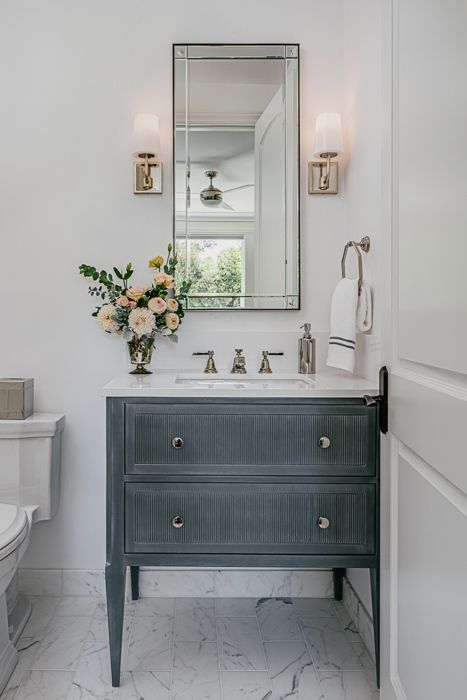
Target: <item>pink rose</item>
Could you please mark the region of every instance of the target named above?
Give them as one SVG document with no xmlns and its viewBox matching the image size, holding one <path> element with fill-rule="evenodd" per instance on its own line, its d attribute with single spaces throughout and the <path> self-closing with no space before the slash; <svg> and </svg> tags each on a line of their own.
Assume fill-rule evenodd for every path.
<svg viewBox="0 0 467 700">
<path fill-rule="evenodd" d="M 136 308 L 137 304 L 137 302 L 133 301 L 129 301 L 128 306 L 133 309 Z"/>
<path fill-rule="evenodd" d="M 130 302 L 128 298 L 126 296 L 122 296 L 118 298 L 115 303 L 119 306 L 124 308 L 125 307 L 129 306 Z"/>
<path fill-rule="evenodd" d="M 148 307 L 153 313 L 160 314 L 166 310 L 167 306 L 166 302 L 162 298 L 158 297 L 155 297 L 150 299 L 148 303 Z"/>
</svg>

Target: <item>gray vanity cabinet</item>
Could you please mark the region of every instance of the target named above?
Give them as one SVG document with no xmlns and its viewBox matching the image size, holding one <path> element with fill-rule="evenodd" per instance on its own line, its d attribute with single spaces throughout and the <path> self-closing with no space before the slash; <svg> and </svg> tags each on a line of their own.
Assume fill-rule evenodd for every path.
<svg viewBox="0 0 467 700">
<path fill-rule="evenodd" d="M 119 684 L 126 567 L 131 567 L 133 598 L 138 596 L 139 566 L 270 567 L 310 568 L 328 567 L 334 570 L 335 596 L 340 598 L 344 567 L 368 567 L 371 573 L 377 654 L 379 631 L 379 458 L 378 404 L 367 406 L 363 399 L 205 399 L 107 398 L 107 553 L 106 578 L 113 685 Z"/>
</svg>

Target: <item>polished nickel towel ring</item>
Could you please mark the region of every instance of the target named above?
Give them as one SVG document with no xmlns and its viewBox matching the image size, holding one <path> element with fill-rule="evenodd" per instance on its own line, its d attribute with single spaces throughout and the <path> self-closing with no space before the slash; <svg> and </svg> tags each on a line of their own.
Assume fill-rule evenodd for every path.
<svg viewBox="0 0 467 700">
<path fill-rule="evenodd" d="M 366 254 L 370 249 L 370 239 L 367 235 L 361 239 L 360 242 L 353 241 L 349 241 L 345 246 L 341 262 L 342 279 L 346 277 L 345 264 L 348 250 L 351 246 L 354 248 L 358 256 L 358 269 L 359 273 L 358 284 L 358 290 L 360 294 L 363 281 L 363 262 L 361 252 L 362 249 Z"/>
</svg>

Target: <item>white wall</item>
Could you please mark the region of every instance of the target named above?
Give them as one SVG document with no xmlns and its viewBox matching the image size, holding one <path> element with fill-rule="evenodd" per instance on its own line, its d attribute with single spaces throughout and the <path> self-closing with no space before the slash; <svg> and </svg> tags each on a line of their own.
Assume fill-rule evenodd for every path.
<svg viewBox="0 0 467 700">
<path fill-rule="evenodd" d="M 382 222 L 381 162 L 382 150 L 382 56 L 381 49 L 382 27 L 382 0 L 344 0 L 343 7 L 343 93 L 344 107 L 343 120 L 346 126 L 345 194 L 346 208 L 345 224 L 347 238 L 359 241 L 364 234 L 371 237 L 371 252 L 364 256 L 365 279 L 371 284 L 374 303 L 374 313 L 372 334 L 376 336 L 371 359 L 371 367 L 380 365 L 379 335 L 381 331 L 381 317 L 378 296 L 378 282 L 381 278 L 380 258 Z M 347 576 L 366 608 L 371 613 L 371 595 L 368 571 L 364 569 L 348 569 Z M 368 371 L 368 364 L 360 369 Z"/>
<path fill-rule="evenodd" d="M 217 346 L 225 366 L 240 333 L 294 331 L 307 319 L 317 331 L 327 330 L 330 294 L 338 277 L 342 247 L 349 234 L 345 219 L 347 197 L 309 197 L 306 193 L 306 164 L 312 153 L 314 116 L 321 111 L 343 111 L 342 0 L 295 0 L 286 6 L 282 0 L 237 0 L 234 6 L 225 0 L 207 5 L 178 0 L 166 4 L 152 0 L 96 2 L 92 0 L 3 0 L 0 7 L 0 83 L 2 87 L 0 122 L 0 223 L 3 299 L 0 352 L 0 375 L 35 376 L 37 410 L 63 411 L 68 416 L 63 448 L 61 506 L 55 520 L 37 526 L 24 565 L 35 568 L 102 568 L 105 557 L 105 467 L 104 402 L 100 395 L 102 384 L 127 368 L 126 349 L 120 339 L 105 336 L 90 316 L 93 300 L 86 295 L 86 283 L 76 272 L 82 261 L 104 267 L 133 260 L 140 275 L 145 275 L 146 259 L 164 249 L 172 234 L 171 171 L 171 42 L 297 42 L 301 43 L 302 271 L 302 310 L 298 312 L 194 312 L 186 320 L 180 334 L 180 347 L 173 355 L 165 345 L 157 349 L 155 365 L 189 355 L 195 343 L 222 330 Z M 160 115 L 164 170 L 164 195 L 143 197 L 132 195 L 131 136 L 133 114 L 150 110 Z"/>
</svg>

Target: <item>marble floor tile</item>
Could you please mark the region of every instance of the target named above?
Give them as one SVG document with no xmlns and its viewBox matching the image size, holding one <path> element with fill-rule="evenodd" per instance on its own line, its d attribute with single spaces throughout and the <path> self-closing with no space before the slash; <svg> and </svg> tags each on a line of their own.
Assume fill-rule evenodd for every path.
<svg viewBox="0 0 467 700">
<path fill-rule="evenodd" d="M 266 662 L 256 619 L 246 617 L 242 618 L 217 618 L 217 625 L 220 667 L 226 670 L 266 670 Z"/>
<path fill-rule="evenodd" d="M 174 647 L 171 700 L 219 700 L 221 696 L 217 649 L 217 644 L 212 642 L 177 642 Z"/>
<path fill-rule="evenodd" d="M 174 633 L 175 641 L 216 641 L 215 605 L 214 600 L 206 598 L 178 598 L 175 604 L 175 622 Z"/>
<path fill-rule="evenodd" d="M 375 700 L 375 697 L 370 687 L 363 671 L 318 671 L 319 678 L 327 700 Z"/>
<path fill-rule="evenodd" d="M 262 640 L 268 641 L 303 640 L 302 631 L 299 624 L 291 598 L 264 598 L 257 601 L 256 609 Z"/>
<path fill-rule="evenodd" d="M 22 680 L 29 671 L 39 646 L 39 642 L 37 638 L 28 638 L 22 637 L 19 641 L 16 646 L 18 653 L 18 662 L 1 696 L 1 700 L 13 700 L 14 697 Z"/>
<path fill-rule="evenodd" d="M 297 616 L 301 616 L 306 615 L 314 617 L 334 617 L 336 613 L 332 600 L 324 598 L 293 598 L 293 606 Z"/>
<path fill-rule="evenodd" d="M 44 671 L 53 670 L 75 670 L 82 647 L 90 626 L 91 618 L 72 616 L 63 617 L 54 617 L 47 628 L 32 665 L 32 669 Z"/>
<path fill-rule="evenodd" d="M 314 664 L 317 669 L 350 670 L 361 670 L 362 664 L 352 644 L 348 639 L 346 633 L 337 618 L 314 618 L 304 616 L 302 620 L 303 632 Z"/>
<path fill-rule="evenodd" d="M 22 633 L 22 637 L 40 639 L 42 636 L 46 627 L 50 622 L 58 607 L 60 600 L 58 597 L 41 596 L 29 598 L 32 608 L 30 617 Z"/>
<path fill-rule="evenodd" d="M 91 621 L 86 640 L 87 641 L 103 642 L 108 643 L 108 624 L 107 619 L 96 615 Z M 128 644 L 134 620 L 134 615 L 129 616 L 127 614 L 124 619 L 123 632 L 123 642 Z"/>
<path fill-rule="evenodd" d="M 123 676 L 120 689 L 119 700 L 170 700 L 171 672 L 131 672 Z"/>
<path fill-rule="evenodd" d="M 333 604 L 338 619 L 345 631 L 347 637 L 350 642 L 362 642 L 356 626 L 343 603 L 339 601 L 334 601 Z"/>
<path fill-rule="evenodd" d="M 108 630 L 107 609 L 105 603 L 101 601 L 98 604 L 90 625 L 86 641 L 108 642 Z M 124 613 L 123 636 L 123 642 L 127 644 L 129 640 L 135 616 L 136 605 L 133 603 L 125 605 Z"/>
<path fill-rule="evenodd" d="M 141 618 L 149 616 L 173 616 L 175 612 L 175 598 L 144 598 L 137 601 L 135 608 L 135 617 Z M 127 608 L 131 605 L 127 603 Z"/>
<path fill-rule="evenodd" d="M 219 700 L 374 700 L 378 697 L 374 663 L 341 603 L 325 599 L 261 599 L 256 598 L 200 599 L 149 598 L 125 603 L 121 686 L 117 690 L 111 687 L 106 609 L 105 600 L 91 596 L 70 595 L 32 599 L 33 609 L 27 628 L 31 634 L 22 636 L 18 644 L 19 662 L 0 700 Z"/>
<path fill-rule="evenodd" d="M 68 700 L 90 700 L 96 698 L 119 698 L 119 690 L 111 687 L 109 650 L 106 643 L 90 642 L 85 642 L 77 666 Z"/>
<path fill-rule="evenodd" d="M 266 657 L 275 700 L 324 700 L 324 696 L 309 653 L 305 643 L 300 641 L 291 642 L 265 642 Z"/>
<path fill-rule="evenodd" d="M 264 671 L 221 671 L 222 696 L 223 700 L 240 700 L 244 698 L 251 700 L 272 700 L 272 693 L 268 673 Z"/>
<path fill-rule="evenodd" d="M 93 617 L 96 611 L 98 603 L 98 599 L 90 596 L 65 596 L 61 598 L 56 610 L 56 616 L 70 616 Z"/>
<path fill-rule="evenodd" d="M 21 684 L 15 697 L 15 700 L 68 700 L 69 691 L 72 681 L 73 673 L 61 671 L 30 671 Z"/>
<path fill-rule="evenodd" d="M 125 666 L 125 670 L 132 671 L 165 671 L 170 670 L 172 662 L 174 619 L 174 615 L 166 612 L 173 609 L 173 604 L 169 606 L 160 605 L 161 614 L 154 613 L 155 606 L 137 606 L 129 643 L 127 660 Z M 141 612 L 143 608 L 151 611 L 142 616 Z"/>
<path fill-rule="evenodd" d="M 254 617 L 256 614 L 256 608 L 257 598 L 219 598 L 215 600 L 215 604 L 216 616 L 221 617 Z"/>
</svg>

